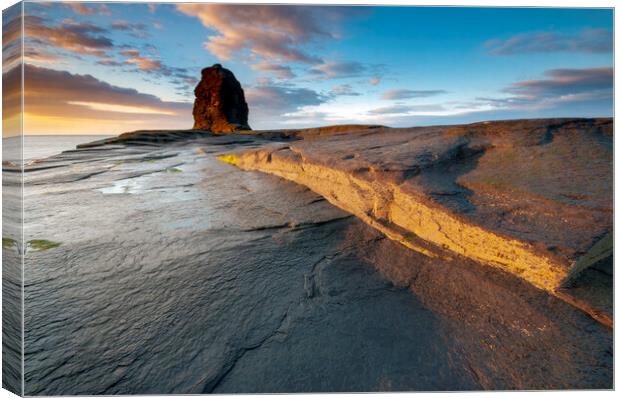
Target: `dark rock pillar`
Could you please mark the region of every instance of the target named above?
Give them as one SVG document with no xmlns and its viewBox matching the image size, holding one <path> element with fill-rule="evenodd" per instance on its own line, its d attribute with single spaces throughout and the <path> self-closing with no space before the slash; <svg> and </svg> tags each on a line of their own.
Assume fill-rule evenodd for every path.
<svg viewBox="0 0 620 398">
<path fill-rule="evenodd" d="M 203 69 L 201 80 L 194 91 L 196 97 L 193 109 L 194 124 L 193 128 L 218 132 L 232 132 L 240 130 L 250 130 L 248 123 L 248 106 L 245 100 L 244 92 L 239 82 L 231 71 L 224 68 L 219 64 Z"/>
</svg>

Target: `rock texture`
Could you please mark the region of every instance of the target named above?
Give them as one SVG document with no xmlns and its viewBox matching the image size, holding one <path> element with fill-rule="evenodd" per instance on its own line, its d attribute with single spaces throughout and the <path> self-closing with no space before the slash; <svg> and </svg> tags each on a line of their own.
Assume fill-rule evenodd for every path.
<svg viewBox="0 0 620 398">
<path fill-rule="evenodd" d="M 613 125 L 611 119 L 549 119 L 480 123 L 468 125 L 397 129 L 369 129 L 322 136 L 300 133 L 303 140 L 225 156 L 220 159 L 248 170 L 260 170 L 305 185 L 339 207 L 353 214 L 393 239 L 431 258 L 463 257 L 506 271 L 583 309 L 604 323 L 611 325 L 611 299 L 600 300 L 600 289 L 608 289 L 597 285 L 591 292 L 572 296 L 569 288 L 583 271 L 612 255 Z"/>
<path fill-rule="evenodd" d="M 45 251 L 27 251 L 24 259 L 27 275 L 24 288 L 25 395 L 185 394 L 242 392 L 409 391 L 501 389 L 613 389 L 613 331 L 567 303 L 510 274 L 455 254 L 451 259 L 431 257 L 409 249 L 334 206 L 308 188 L 265 173 L 246 172 L 216 160 L 216 156 L 250 148 L 282 147 L 280 142 L 246 134 L 196 134 L 193 140 L 183 132 L 137 132 L 130 140 L 73 150 L 26 167 L 24 207 L 28 225 L 25 240 L 46 239 L 63 244 Z M 345 128 L 275 131 L 274 137 L 286 136 L 290 146 L 308 145 Z M 381 142 L 386 130 L 350 126 L 361 145 L 370 145 L 370 134 L 376 134 L 373 146 L 380 152 L 405 139 Z M 10 273 L 4 298 L 21 295 L 18 267 L 2 270 Z M 19 259 L 14 246 L 3 249 L 3 259 Z M 16 188 L 21 178 L 3 179 L 4 189 Z M 2 206 L 14 206 L 22 195 L 11 195 Z M 391 131 L 409 139 L 418 133 Z M 336 189 L 346 180 L 333 180 Z M 22 334 L 10 334 L 20 343 Z"/>
<path fill-rule="evenodd" d="M 239 130 L 249 130 L 248 119 L 248 108 L 242 87 L 231 71 L 224 68 L 219 64 L 203 69 L 201 73 L 201 80 L 194 91 L 196 97 L 193 109 L 194 129 L 207 130 L 218 133 L 227 133 Z"/>
</svg>

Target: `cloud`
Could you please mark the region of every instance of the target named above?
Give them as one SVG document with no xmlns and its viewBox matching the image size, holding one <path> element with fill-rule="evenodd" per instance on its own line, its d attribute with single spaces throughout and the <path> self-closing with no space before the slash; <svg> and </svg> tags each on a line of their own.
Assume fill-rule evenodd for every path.
<svg viewBox="0 0 620 398">
<path fill-rule="evenodd" d="M 533 32 L 520 34 L 506 40 L 495 39 L 488 41 L 485 45 L 493 55 L 510 55 L 526 53 L 572 52 L 591 53 L 608 53 L 612 52 L 613 46 L 613 34 L 610 30 L 604 29 L 586 29 L 576 34 L 565 34 L 557 32 Z"/>
<path fill-rule="evenodd" d="M 250 110 L 249 115 L 249 123 L 254 128 L 274 128 L 286 125 L 293 114 L 305 108 L 322 104 L 330 100 L 330 97 L 317 92 L 311 89 L 275 83 L 269 79 L 259 79 L 259 84 L 245 88 L 245 96 Z"/>
<path fill-rule="evenodd" d="M 381 81 L 381 77 L 385 72 L 386 66 L 382 64 L 365 64 L 355 61 L 328 61 L 313 66 L 308 69 L 309 76 L 308 80 L 323 80 L 342 79 L 360 77 L 370 77 L 368 83 L 375 85 L 379 84 Z"/>
<path fill-rule="evenodd" d="M 572 69 L 555 69 L 544 72 L 547 79 L 519 81 L 506 88 L 504 91 L 513 95 L 522 100 L 526 100 L 532 102 L 539 102 L 543 100 L 569 100 L 573 98 L 583 99 L 589 96 L 598 98 L 602 95 L 611 97 L 613 89 L 613 68 L 607 67 L 600 68 Z"/>
<path fill-rule="evenodd" d="M 93 24 L 78 22 L 70 18 L 64 19 L 60 24 L 52 25 L 44 18 L 32 15 L 24 17 L 27 40 L 25 59 L 34 63 L 39 66 L 44 66 L 50 62 L 61 63 L 65 54 L 56 50 L 63 50 L 69 52 L 73 57 L 81 58 L 85 55 L 97 57 L 96 64 L 112 67 L 119 67 L 125 65 L 133 66 L 138 71 L 146 72 L 154 76 L 172 79 L 173 84 L 185 95 L 189 92 L 196 83 L 199 70 L 194 76 L 188 69 L 168 66 L 151 53 L 157 55 L 157 49 L 151 45 L 144 46 L 147 52 L 151 54 L 144 54 L 141 50 L 125 45 L 117 45 L 108 37 L 110 30 Z M 21 43 L 21 23 L 19 18 L 14 18 L 3 24 L 3 41 L 4 45 L 3 58 L 5 66 L 3 71 L 19 62 L 19 51 L 9 51 L 13 49 L 19 50 Z M 128 32 L 133 35 L 143 37 L 148 25 L 137 23 L 132 23 L 122 20 L 117 20 L 111 23 L 110 28 L 121 31 Z"/>
<path fill-rule="evenodd" d="M 383 94 L 382 99 L 387 100 L 395 100 L 415 98 L 425 98 L 438 95 L 444 94 L 447 92 L 444 90 L 420 90 L 398 89 L 394 89 L 388 91 Z"/>
<path fill-rule="evenodd" d="M 95 15 L 96 11 L 95 9 L 81 3 L 65 3 L 65 6 L 71 9 L 76 13 L 82 15 Z"/>
<path fill-rule="evenodd" d="M 421 114 L 435 114 L 438 112 L 443 112 L 447 109 L 442 105 L 438 104 L 422 105 L 410 105 L 398 104 L 390 106 L 377 108 L 368 111 L 369 114 L 374 115 L 388 115 L 403 114 L 408 115 L 416 113 Z"/>
<path fill-rule="evenodd" d="M 11 7 L 3 11 L 2 40 L 2 63 L 3 73 L 13 68 L 20 66 L 22 61 L 21 23 L 21 8 L 17 7 Z"/>
<path fill-rule="evenodd" d="M 109 66 L 121 66 L 124 64 L 123 63 L 118 61 L 113 58 L 109 57 L 111 58 L 104 58 L 97 61 L 96 63 L 100 65 Z"/>
<path fill-rule="evenodd" d="M 486 105 L 496 111 L 504 111 L 520 117 L 545 117 L 562 115 L 590 117 L 594 115 L 607 116 L 612 115 L 613 105 L 613 68 L 608 67 L 600 68 L 570 69 L 553 69 L 545 72 L 546 79 L 527 80 L 515 82 L 501 91 L 507 95 L 499 98 L 487 97 L 479 97 L 475 99 L 476 103 Z"/>
<path fill-rule="evenodd" d="M 373 109 L 368 111 L 369 114 L 377 115 L 392 114 L 404 114 L 408 113 L 411 109 L 411 107 L 406 105 L 395 105 L 391 106 L 383 107 Z"/>
<path fill-rule="evenodd" d="M 89 75 L 81 75 L 24 64 L 25 77 L 24 96 L 27 132 L 31 133 L 38 131 L 61 133 L 74 120 L 80 119 L 82 123 L 73 123 L 87 133 L 97 129 L 96 123 L 102 122 L 109 126 L 115 123 L 118 132 L 134 127 L 144 116 L 143 124 L 137 127 L 151 128 L 163 126 L 181 128 L 187 128 L 191 123 L 191 104 L 187 103 L 163 101 L 155 96 L 138 92 L 137 90 L 110 85 Z M 20 94 L 20 79 L 12 79 L 12 75 L 19 75 L 19 69 L 14 69 L 3 75 L 3 81 L 8 84 L 3 89 L 3 94 L 9 99 Z M 11 113 L 19 112 L 19 109 L 3 109 Z"/>
<path fill-rule="evenodd" d="M 285 61 L 312 64 L 321 63 L 321 58 L 304 50 L 301 46 L 321 39 L 334 40 L 337 36 L 333 33 L 335 24 L 347 14 L 346 8 L 336 7 L 249 5 L 193 4 L 177 4 L 177 9 L 187 15 L 197 17 L 203 25 L 218 33 L 210 36 L 204 46 L 219 59 L 230 60 L 236 54 L 278 62 Z"/>
<path fill-rule="evenodd" d="M 362 94 L 353 90 L 353 88 L 348 84 L 341 84 L 343 85 L 339 85 L 333 86 L 330 92 L 330 95 L 335 97 L 336 96 L 361 96 Z"/>
<path fill-rule="evenodd" d="M 92 24 L 82 23 L 78 23 L 71 19 L 65 19 L 61 25 L 55 26 L 49 26 L 44 18 L 32 15 L 26 15 L 23 19 L 24 23 L 25 39 L 32 44 L 43 46 L 56 47 L 73 52 L 81 54 L 103 54 L 104 51 L 111 49 L 113 44 L 111 40 L 102 35 L 108 31 Z M 3 48 L 9 48 L 17 46 L 21 48 L 22 30 L 22 20 L 20 14 L 12 18 L 7 18 L 3 22 Z"/>
<path fill-rule="evenodd" d="M 84 102 L 159 109 L 165 114 L 175 113 L 188 107 L 186 103 L 165 102 L 152 95 L 141 93 L 134 89 L 124 88 L 112 85 L 97 79 L 90 75 L 80 75 L 67 72 L 38 67 L 26 64 L 24 72 L 27 77 L 24 88 L 28 103 L 28 108 L 42 105 L 49 108 L 51 104 L 59 104 L 71 102 Z M 31 108 L 25 111 L 32 111 Z"/>
<path fill-rule="evenodd" d="M 548 117 L 581 117 L 608 116 L 612 114 L 613 83 L 613 68 L 589 68 L 587 69 L 556 69 L 547 71 L 542 79 L 517 81 L 504 89 L 502 98 L 482 97 L 457 101 L 443 101 L 439 103 L 421 104 L 411 104 L 400 101 L 385 107 L 373 107 L 377 104 L 365 103 L 341 103 L 330 100 L 334 97 L 331 90 L 326 100 L 319 104 L 303 106 L 280 117 L 265 118 L 265 127 L 271 127 L 276 123 L 290 127 L 305 125 L 344 123 L 373 123 L 386 125 L 401 126 L 444 124 L 477 122 L 483 120 Z"/>
<path fill-rule="evenodd" d="M 141 55 L 140 51 L 136 49 L 125 49 L 119 53 L 125 57 L 126 57 L 125 63 L 127 64 L 134 65 L 140 70 L 145 72 L 160 71 L 164 68 L 162 62 L 149 57 Z"/>
<path fill-rule="evenodd" d="M 29 48 L 25 48 L 23 56 L 24 62 L 29 63 L 35 62 L 41 65 L 45 64 L 50 65 L 57 65 L 64 63 L 64 59 L 56 54 L 51 53 L 41 49 Z"/>
<path fill-rule="evenodd" d="M 412 105 L 401 103 L 379 108 L 368 108 L 373 104 L 340 104 L 329 102 L 316 106 L 305 107 L 293 113 L 287 114 L 284 123 L 292 127 L 302 125 L 362 123 L 369 124 L 378 124 L 396 126 L 406 126 L 419 125 L 424 122 L 425 125 L 443 123 L 448 119 L 453 123 L 458 123 L 460 119 L 477 120 L 475 116 L 494 109 L 486 104 L 476 103 L 466 106 L 460 103 L 449 103 Z"/>
<path fill-rule="evenodd" d="M 316 65 L 309 69 L 310 73 L 322 79 L 330 79 L 354 77 L 358 76 L 367 71 L 367 67 L 358 62 L 353 61 L 351 62 L 329 62 Z"/>
<path fill-rule="evenodd" d="M 111 10 L 104 4 L 100 4 L 97 8 L 95 5 L 89 6 L 85 4 L 81 3 L 77 3 L 71 2 L 73 3 L 64 3 L 65 6 L 73 10 L 75 13 L 86 16 L 101 15 L 107 16 L 111 15 Z"/>
<path fill-rule="evenodd" d="M 279 85 L 260 85 L 251 87 L 246 90 L 246 98 L 251 110 L 255 109 L 264 111 L 270 115 L 276 116 L 276 115 L 294 111 L 305 106 L 318 105 L 326 101 L 328 98 L 311 89 L 285 86 Z"/>
<path fill-rule="evenodd" d="M 116 20 L 111 23 L 111 28 L 116 30 L 128 32 L 131 35 L 137 38 L 145 38 L 149 37 L 148 30 L 148 25 L 141 23 L 131 23 L 127 21 L 123 20 Z"/>
<path fill-rule="evenodd" d="M 69 51 L 79 55 L 90 55 L 99 57 L 103 57 L 107 56 L 107 52 L 113 48 L 113 42 L 106 36 L 107 30 L 93 24 L 76 22 L 70 19 L 64 20 L 62 24 L 55 26 L 49 26 L 43 18 L 35 16 L 24 16 L 25 33 L 27 38 L 35 42 Z"/>
<path fill-rule="evenodd" d="M 290 67 L 278 64 L 274 64 L 265 62 L 260 62 L 262 63 L 258 63 L 250 65 L 253 70 L 263 71 L 271 73 L 280 79 L 291 79 L 295 77 L 295 75 L 292 71 Z"/>
<path fill-rule="evenodd" d="M 184 95 L 189 94 L 198 81 L 199 72 L 197 71 L 194 75 L 186 68 L 168 66 L 159 59 L 152 56 L 143 54 L 142 50 L 126 46 L 119 52 L 124 59 L 121 63 L 112 57 L 99 60 L 98 64 L 109 66 L 118 66 L 127 65 L 134 66 L 138 71 L 147 73 L 158 78 L 168 78 L 178 91 L 177 94 Z M 157 55 L 157 50 L 147 45 L 146 50 Z"/>
</svg>

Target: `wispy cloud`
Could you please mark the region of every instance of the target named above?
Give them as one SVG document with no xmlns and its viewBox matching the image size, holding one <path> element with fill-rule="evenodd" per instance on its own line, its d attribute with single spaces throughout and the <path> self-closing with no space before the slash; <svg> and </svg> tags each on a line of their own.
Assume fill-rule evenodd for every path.
<svg viewBox="0 0 620 398">
<path fill-rule="evenodd" d="M 613 89 L 613 68 L 607 67 L 601 68 L 571 69 L 555 69 L 545 72 L 546 79 L 518 81 L 503 91 L 514 95 L 523 100 L 538 102 L 545 100 L 570 100 L 570 98 L 584 98 L 584 96 L 589 96 L 598 97 L 602 94 L 606 96 L 611 97 Z"/>
<path fill-rule="evenodd" d="M 332 79 L 341 78 L 356 77 L 367 71 L 367 67 L 359 62 L 351 61 L 349 62 L 327 62 L 314 66 L 309 69 L 310 73 L 318 78 L 325 79 Z"/>
<path fill-rule="evenodd" d="M 495 39 L 488 41 L 485 45 L 493 55 L 509 55 L 529 53 L 569 52 L 584 53 L 608 53 L 612 51 L 613 47 L 613 34 L 610 30 L 604 29 L 586 29 L 576 34 L 568 34 L 556 32 L 533 32 L 520 34 L 505 40 Z"/>
<path fill-rule="evenodd" d="M 367 82 L 372 85 L 376 85 L 380 83 L 383 75 L 386 73 L 387 65 L 379 64 L 368 64 L 355 61 L 327 61 L 310 67 L 307 71 L 309 75 L 307 79 L 312 81 L 325 80 L 331 80 L 353 78 L 361 78 L 368 79 Z"/>
<path fill-rule="evenodd" d="M 395 105 L 377 108 L 369 110 L 368 113 L 374 115 L 397 114 L 406 114 L 411 111 L 411 107 L 407 105 Z"/>
<path fill-rule="evenodd" d="M 109 16 L 111 15 L 111 11 L 106 4 L 92 5 L 87 5 L 83 3 L 72 2 L 68 3 L 64 3 L 66 7 L 70 8 L 72 10 L 76 13 L 82 15 L 89 16 L 100 15 Z"/>
<path fill-rule="evenodd" d="M 121 71 L 138 71 L 147 73 L 152 77 L 168 80 L 176 89 L 178 95 L 188 95 L 196 84 L 199 71 L 180 67 L 173 67 L 162 61 L 155 46 L 148 44 L 140 46 L 144 51 L 132 46 L 113 42 L 111 38 L 111 30 L 121 31 L 142 39 L 146 36 L 148 25 L 140 23 L 132 23 L 122 20 L 117 20 L 96 25 L 88 22 L 79 22 L 69 17 L 54 23 L 42 16 L 26 15 L 24 19 L 26 38 L 26 44 L 24 52 L 24 60 L 39 66 L 45 66 L 52 63 L 65 66 L 71 62 L 71 58 L 85 61 L 89 56 L 96 58 L 95 64 L 116 68 L 124 67 Z M 19 50 L 21 43 L 21 19 L 16 17 L 3 22 L 3 41 L 4 45 L 3 58 L 6 71 L 20 61 L 20 53 L 11 49 Z M 85 12 L 101 12 L 100 8 L 90 8 Z"/>
<path fill-rule="evenodd" d="M 343 123 L 364 123 L 401 126 L 410 126 L 417 125 L 422 121 L 428 125 L 430 120 L 432 124 L 441 123 L 440 120 L 447 120 L 459 117 L 468 117 L 467 115 L 481 114 L 493 110 L 493 107 L 485 103 L 472 103 L 468 104 L 460 103 L 423 104 L 415 105 L 400 103 L 389 106 L 372 108 L 372 104 L 334 104 L 330 102 L 317 106 L 306 107 L 286 115 L 285 123 L 294 126 L 303 123 L 307 125 Z"/>
<path fill-rule="evenodd" d="M 295 75 L 290 67 L 284 65 L 265 62 L 253 64 L 250 65 L 253 70 L 268 72 L 280 79 L 291 79 L 295 77 Z"/>
<path fill-rule="evenodd" d="M 588 115 L 581 112 L 585 109 L 595 109 L 597 114 L 612 115 L 613 93 L 613 68 L 603 67 L 601 68 L 569 69 L 556 69 L 545 71 L 545 79 L 525 80 L 516 82 L 501 90 L 507 95 L 499 97 L 475 97 L 475 102 L 479 104 L 485 104 L 498 111 L 517 111 L 528 112 L 531 116 L 540 111 L 555 112 L 570 109 L 571 114 Z"/>
<path fill-rule="evenodd" d="M 425 98 L 444 94 L 447 92 L 444 90 L 421 90 L 399 89 L 394 89 L 385 92 L 382 96 L 382 99 L 387 100 L 398 100 L 416 98 Z"/>
<path fill-rule="evenodd" d="M 333 86 L 330 92 L 330 95 L 335 97 L 338 96 L 361 96 L 362 94 L 354 90 L 351 85 L 347 84 L 341 84 L 343 85 L 339 85 Z"/>
<path fill-rule="evenodd" d="M 294 111 L 305 106 L 318 105 L 326 101 L 328 98 L 311 89 L 272 84 L 270 85 L 259 85 L 251 87 L 246 90 L 246 97 L 251 109 L 261 110 L 270 115 L 275 116 Z"/>
<path fill-rule="evenodd" d="M 57 112 L 64 115 L 69 114 L 76 109 L 68 108 L 64 105 L 71 102 L 76 103 L 83 102 L 92 104 L 94 103 L 125 106 L 138 108 L 142 107 L 151 110 L 161 110 L 161 114 L 176 114 L 186 109 L 189 104 L 163 101 L 155 96 L 141 93 L 134 89 L 118 87 L 99 80 L 90 75 L 81 75 L 29 65 L 25 65 L 25 74 L 29 77 L 25 82 L 24 90 L 28 99 L 27 112 L 43 110 Z"/>
<path fill-rule="evenodd" d="M 205 47 L 219 59 L 230 60 L 235 55 L 260 58 L 279 62 L 283 61 L 316 64 L 322 62 L 321 58 L 309 52 L 301 46 L 319 39 L 333 39 L 337 37 L 333 33 L 335 23 L 346 15 L 346 10 L 338 7 L 284 6 L 252 5 L 189 4 L 180 4 L 176 6 L 181 13 L 199 18 L 204 26 L 217 32 L 217 35 L 209 35 Z"/>
<path fill-rule="evenodd" d="M 250 110 L 249 116 L 250 120 L 250 125 L 256 128 L 271 128 L 285 124 L 287 119 L 293 114 L 305 108 L 322 104 L 330 100 L 330 97 L 308 88 L 297 87 L 292 85 L 280 84 L 275 83 L 269 79 L 258 79 L 258 84 L 249 87 L 245 89 L 245 94 Z"/>
<path fill-rule="evenodd" d="M 143 23 L 131 23 L 127 21 L 123 20 L 116 20 L 111 23 L 111 29 L 118 30 L 127 32 L 131 35 L 137 38 L 143 39 L 149 37 L 148 30 L 149 26 Z"/>
<path fill-rule="evenodd" d="M 376 108 L 371 110 L 367 113 L 374 115 L 390 115 L 401 114 L 408 115 L 416 113 L 421 114 L 435 114 L 439 112 L 441 113 L 446 111 L 446 109 L 443 105 L 439 104 L 417 105 L 410 105 L 399 104 L 391 106 Z M 456 114 L 459 111 L 455 111 Z"/>
<path fill-rule="evenodd" d="M 121 63 L 112 58 L 107 58 L 98 62 L 103 65 L 113 66 L 128 65 L 135 67 L 137 71 L 143 72 L 159 78 L 167 78 L 178 90 L 177 94 L 184 95 L 189 94 L 198 81 L 196 76 L 200 76 L 197 69 L 193 74 L 186 68 L 169 66 L 160 59 L 151 55 L 147 54 L 136 48 L 125 46 L 119 53 L 124 59 Z M 150 48 L 150 52 L 157 54 L 157 49 Z"/>
<path fill-rule="evenodd" d="M 126 57 L 125 63 L 135 65 L 139 70 L 147 72 L 157 71 L 161 71 L 164 67 L 161 61 L 154 59 L 150 57 L 141 55 L 141 52 L 137 49 L 125 49 L 119 53 L 125 57 Z"/>
<path fill-rule="evenodd" d="M 77 55 L 91 55 L 99 57 L 103 57 L 107 56 L 107 52 L 113 49 L 113 42 L 105 35 L 108 31 L 102 27 L 88 23 L 77 22 L 68 18 L 60 24 L 56 25 L 51 25 L 43 18 L 36 16 L 26 16 L 24 19 L 26 37 L 30 40 L 40 44 L 69 51 Z"/>
<path fill-rule="evenodd" d="M 17 7 L 11 7 L 3 11 L 2 30 L 2 65 L 3 73 L 20 65 L 22 61 L 21 20 L 21 10 Z"/>
<path fill-rule="evenodd" d="M 114 66 L 116 67 L 121 66 L 125 63 L 117 61 L 115 58 L 111 57 L 107 57 L 96 61 L 97 64 L 105 66 Z"/>
<path fill-rule="evenodd" d="M 25 80 L 24 93 L 26 106 L 25 111 L 28 115 L 28 126 L 30 134 L 35 131 L 60 132 L 77 119 L 84 120 L 100 121 L 109 127 L 115 123 L 119 132 L 126 131 L 129 125 L 135 127 L 144 115 L 143 125 L 138 127 L 152 128 L 153 125 L 183 128 L 191 124 L 191 104 L 187 103 L 163 101 L 155 96 L 139 92 L 133 89 L 114 86 L 88 75 L 81 75 L 39 67 L 26 64 L 24 72 L 29 78 Z M 19 95 L 21 79 L 11 79 L 11 74 L 17 74 L 20 70 L 14 69 L 4 75 L 5 82 L 10 83 L 2 89 L 7 98 Z M 35 127 L 42 120 L 45 124 Z M 10 112 L 15 110 L 5 109 Z"/>
</svg>

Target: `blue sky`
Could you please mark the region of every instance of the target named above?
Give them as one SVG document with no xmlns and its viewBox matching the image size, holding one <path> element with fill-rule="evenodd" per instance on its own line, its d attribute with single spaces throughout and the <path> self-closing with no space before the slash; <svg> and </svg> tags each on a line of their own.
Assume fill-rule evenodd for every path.
<svg viewBox="0 0 620 398">
<path fill-rule="evenodd" d="M 463 123 L 485 120 L 512 118 L 612 116 L 613 14 L 610 9 L 397 7 L 251 6 L 202 4 L 26 3 L 26 133 L 119 133 L 140 128 L 188 128 L 192 126 L 191 109 L 193 90 L 202 68 L 218 62 L 234 72 L 244 88 L 250 109 L 250 125 L 256 129 L 311 126 L 346 123 L 375 123 L 397 126 Z M 10 32 L 10 14 L 3 17 L 4 30 Z M 2 71 L 10 73 L 10 65 Z"/>
</svg>

